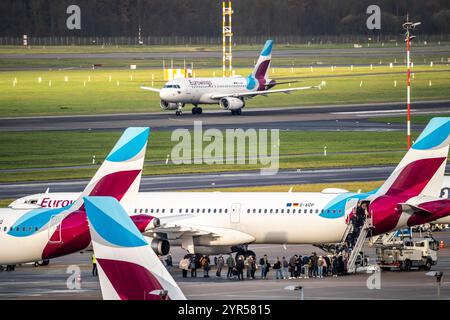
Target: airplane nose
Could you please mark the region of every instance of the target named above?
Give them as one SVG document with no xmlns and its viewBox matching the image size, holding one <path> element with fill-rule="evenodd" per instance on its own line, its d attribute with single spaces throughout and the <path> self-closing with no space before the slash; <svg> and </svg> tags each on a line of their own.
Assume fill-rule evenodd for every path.
<svg viewBox="0 0 450 320">
<path fill-rule="evenodd" d="M 160 91 L 160 96 L 161 100 L 163 100 L 167 99 L 167 90 L 163 89 Z"/>
</svg>

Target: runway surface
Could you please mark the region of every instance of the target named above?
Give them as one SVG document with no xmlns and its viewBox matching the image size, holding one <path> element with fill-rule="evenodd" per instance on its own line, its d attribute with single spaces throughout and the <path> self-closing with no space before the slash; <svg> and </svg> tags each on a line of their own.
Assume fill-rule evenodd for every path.
<svg viewBox="0 0 450 320">
<path fill-rule="evenodd" d="M 325 183 L 329 183 L 353 181 L 360 181 L 383 180 L 387 178 L 393 170 L 395 166 L 375 166 L 371 167 L 332 168 L 328 169 L 298 170 L 281 170 L 275 175 L 261 175 L 259 171 L 248 171 L 221 173 L 197 174 L 186 174 L 151 176 L 143 176 L 140 186 L 140 192 L 159 191 L 167 191 L 234 187 L 257 186 L 286 185 L 286 192 L 289 185 L 298 184 Z M 0 199 L 9 199 L 39 193 L 43 193 L 49 187 L 51 192 L 81 192 L 87 184 L 89 180 L 68 180 L 66 181 L 41 181 L 25 183 L 4 183 L 0 184 Z M 447 173 L 450 169 L 450 163 L 447 167 Z"/>
<path fill-rule="evenodd" d="M 406 272 L 394 271 L 383 271 L 380 275 L 380 289 L 372 289 L 367 288 L 367 282 L 371 274 L 361 273 L 335 278 L 329 277 L 319 278 L 284 280 L 276 280 L 274 270 L 269 271 L 268 280 L 261 280 L 259 269 L 254 280 L 238 281 L 234 279 L 227 280 L 224 273 L 221 278 L 215 278 L 215 266 L 210 272 L 211 278 L 204 278 L 202 270 L 198 270 L 198 278 L 182 278 L 180 270 L 176 267 L 172 270 L 172 274 L 188 299 L 201 300 L 205 299 L 232 300 L 246 299 L 255 300 L 284 299 L 299 300 L 299 292 L 283 289 L 289 285 L 301 285 L 304 289 L 304 298 L 310 300 L 349 299 L 437 299 L 436 279 L 425 275 L 425 271 L 421 270 Z M 30 265 L 23 265 L 12 272 L 0 272 L 0 299 L 101 299 L 101 294 L 98 278 L 91 276 L 91 252 L 82 254 L 78 253 L 52 260 L 49 266 L 35 268 Z M 255 251 L 257 257 L 267 254 L 272 265 L 277 256 L 289 258 L 295 254 L 310 255 L 314 250 L 319 255 L 324 253 L 319 249 L 309 245 L 290 245 L 286 246 L 266 244 L 267 245 L 251 245 L 250 249 Z M 443 240 L 447 246 L 438 253 L 438 265 L 433 266 L 432 270 L 441 270 L 447 275 L 450 271 L 450 231 L 434 233 L 434 237 L 438 240 Z M 69 268 L 79 267 L 81 271 L 81 290 L 68 290 L 67 282 L 71 273 Z M 450 299 L 450 281 L 444 276 L 441 289 L 441 299 Z M 175 267 L 186 252 L 175 246 L 172 250 Z M 376 258 L 373 248 L 365 247 L 365 251 L 369 258 L 369 263 L 374 263 Z"/>
<path fill-rule="evenodd" d="M 400 116 L 406 114 L 404 103 L 369 103 L 367 104 L 332 105 L 297 107 L 273 108 L 250 108 L 243 110 L 242 116 L 232 116 L 229 111 L 217 110 L 207 110 L 201 115 L 192 115 L 188 106 L 181 118 L 174 115 L 174 111 L 151 113 L 134 113 L 103 115 L 46 116 L 26 117 L 6 117 L 0 118 L 0 131 L 8 131 L 95 130 L 122 130 L 131 126 L 150 126 L 154 130 L 170 130 L 176 128 L 191 128 L 195 121 L 202 121 L 203 128 L 241 128 L 293 130 L 332 131 L 340 130 L 359 131 L 376 131 L 405 130 L 405 124 L 390 124 L 375 122 L 367 122 L 369 118 L 384 116 Z M 413 115 L 433 113 L 450 113 L 450 100 L 437 101 L 415 102 L 412 106 Z M 420 130 L 425 126 L 419 125 L 413 125 L 412 130 Z"/>
<path fill-rule="evenodd" d="M 173 52 L 128 52 L 106 53 L 51 53 L 1 54 L 0 58 L 5 59 L 140 59 L 187 58 L 222 58 L 222 51 L 218 50 L 216 51 L 195 51 Z M 346 57 L 358 56 L 381 57 L 404 54 L 404 48 L 401 43 L 398 47 L 375 47 L 353 48 L 297 49 L 285 49 L 277 50 L 275 45 L 272 55 L 275 57 L 293 57 L 297 56 L 306 57 L 314 57 L 335 56 Z M 429 55 L 442 53 L 445 57 L 450 50 L 450 45 L 442 45 L 438 46 L 415 46 L 414 51 L 416 55 L 423 54 Z M 234 50 L 233 55 L 234 58 L 256 58 L 263 46 L 263 43 L 259 46 L 255 45 L 254 50 Z"/>
</svg>

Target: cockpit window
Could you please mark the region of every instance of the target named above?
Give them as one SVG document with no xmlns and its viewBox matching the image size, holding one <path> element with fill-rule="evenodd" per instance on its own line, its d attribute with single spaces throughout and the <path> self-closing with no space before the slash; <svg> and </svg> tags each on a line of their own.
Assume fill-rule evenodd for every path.
<svg viewBox="0 0 450 320">
<path fill-rule="evenodd" d="M 166 84 L 165 86 L 164 84 L 164 88 L 169 88 L 180 89 L 180 86 L 175 84 L 174 85 L 170 84 Z"/>
</svg>

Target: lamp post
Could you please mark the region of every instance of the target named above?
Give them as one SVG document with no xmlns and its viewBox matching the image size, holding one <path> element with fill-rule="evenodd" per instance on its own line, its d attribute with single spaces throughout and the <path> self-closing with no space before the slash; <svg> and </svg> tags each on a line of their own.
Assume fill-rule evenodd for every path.
<svg viewBox="0 0 450 320">
<path fill-rule="evenodd" d="M 406 30 L 405 37 L 406 46 L 407 54 L 407 146 L 409 150 L 411 143 L 411 133 L 410 122 L 411 118 L 410 111 L 410 78 L 411 74 L 410 55 L 410 47 L 411 41 L 416 37 L 412 33 L 416 26 L 420 25 L 421 22 L 414 23 L 409 21 L 409 16 L 407 13 L 407 21 L 403 24 L 403 28 Z"/>
</svg>

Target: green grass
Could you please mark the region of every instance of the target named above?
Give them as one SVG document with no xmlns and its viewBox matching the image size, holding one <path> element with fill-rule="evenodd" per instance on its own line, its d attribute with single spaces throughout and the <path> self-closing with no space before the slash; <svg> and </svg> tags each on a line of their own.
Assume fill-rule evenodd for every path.
<svg viewBox="0 0 450 320">
<path fill-rule="evenodd" d="M 90 178 L 98 167 L 92 165 L 92 156 L 96 155 L 96 162 L 101 163 L 120 135 L 119 131 L 110 132 L 106 131 L 84 131 L 82 132 L 35 132 L 31 133 L 15 132 L 3 132 L 0 136 L 0 169 L 19 169 L 27 168 L 31 171 L 9 172 L 3 172 L 0 176 L 0 182 L 61 179 L 76 178 Z M 294 169 L 365 165 L 378 165 L 395 164 L 402 158 L 405 145 L 404 132 L 326 132 L 280 131 L 280 168 L 285 169 L 290 168 Z M 242 164 L 217 164 L 213 165 L 199 164 L 191 164 L 175 165 L 170 161 L 166 166 L 165 159 L 177 142 L 171 142 L 171 131 L 156 131 L 151 133 L 148 145 L 144 174 L 148 175 L 198 172 L 248 170 L 257 170 L 261 168 L 261 164 L 249 164 L 249 160 Z M 56 168 L 62 166 L 85 166 L 81 168 Z M 57 167 L 51 170 L 33 170 L 33 168 L 48 168 Z M 322 155 L 324 146 L 327 146 L 328 156 Z M 357 152 L 353 154 L 344 154 L 340 152 Z M 203 149 L 209 142 L 203 142 Z"/>
<path fill-rule="evenodd" d="M 15 200 L 13 199 L 1 199 L 0 202 L 0 208 L 5 208 L 13 201 Z"/>
<path fill-rule="evenodd" d="M 319 192 L 326 188 L 342 188 L 352 192 L 367 192 L 375 189 L 381 186 L 384 181 L 360 181 L 356 182 L 350 182 L 328 183 L 306 184 L 283 185 L 261 186 L 243 187 L 221 188 L 212 188 L 204 189 L 186 190 L 181 192 L 194 192 L 192 191 L 201 192 L 221 191 L 226 192 L 288 192 L 292 187 L 292 192 Z"/>
<path fill-rule="evenodd" d="M 429 122 L 431 118 L 438 117 L 450 117 L 450 112 L 448 113 L 433 114 L 423 115 L 412 115 L 411 120 L 412 123 L 417 124 L 426 124 Z M 377 117 L 375 118 L 370 118 L 369 121 L 375 122 L 396 123 L 405 123 L 407 118 L 403 117 Z"/>
<path fill-rule="evenodd" d="M 0 54 L 33 54 L 56 53 L 105 53 L 128 52 L 184 52 L 207 51 L 222 51 L 222 45 L 173 45 L 169 46 L 165 45 L 145 45 L 141 46 L 133 45 L 91 45 L 77 46 L 73 45 L 65 46 L 31 46 L 27 47 L 21 46 L 0 46 Z M 353 43 L 337 44 L 293 44 L 275 43 L 275 50 L 304 49 L 302 50 L 315 49 L 353 49 Z M 233 46 L 233 51 L 248 50 L 261 50 L 264 43 L 251 45 L 242 44 Z M 395 42 L 387 42 L 382 45 L 382 43 L 371 43 L 370 48 L 395 47 Z M 361 43 L 364 48 L 368 47 L 367 43 Z M 438 45 L 436 43 L 428 43 L 428 46 Z M 415 46 L 423 46 L 419 41 Z M 442 42 L 440 43 L 443 47 L 448 43 Z M 404 43 L 398 43 L 400 46 Z"/>
<path fill-rule="evenodd" d="M 61 115 L 80 114 L 160 111 L 158 94 L 142 90 L 138 87 L 143 83 L 151 86 L 153 73 L 155 87 L 162 87 L 163 79 L 161 70 L 59 70 L 57 71 L 16 71 L 0 72 L 0 116 Z M 326 86 L 321 90 L 309 90 L 289 94 L 275 94 L 268 97 L 257 97 L 248 101 L 247 107 L 276 107 L 306 105 L 403 101 L 405 97 L 404 69 L 399 67 L 392 68 L 377 66 L 371 72 L 368 66 L 354 68 L 351 72 L 349 67 L 338 67 L 333 72 L 328 68 L 315 68 L 312 73 L 309 68 L 295 68 L 293 73 L 289 68 L 275 68 L 271 70 L 271 78 L 294 77 L 302 82 L 294 85 L 306 86 L 320 84 L 321 80 L 326 80 Z M 413 83 L 412 99 L 416 101 L 421 100 L 450 98 L 450 67 L 444 66 L 427 67 L 423 66 L 414 68 L 415 76 Z M 220 69 L 198 69 L 195 76 L 220 76 Z M 246 75 L 252 72 L 248 69 L 236 69 L 237 74 Z M 217 109 L 215 104 L 206 108 Z M 15 79 L 17 80 L 16 87 L 12 86 Z M 38 83 L 38 77 L 42 78 L 42 83 Z M 64 82 L 67 75 L 69 82 Z M 433 86 L 428 86 L 430 79 Z M 393 87 L 396 80 L 398 87 Z"/>
</svg>

